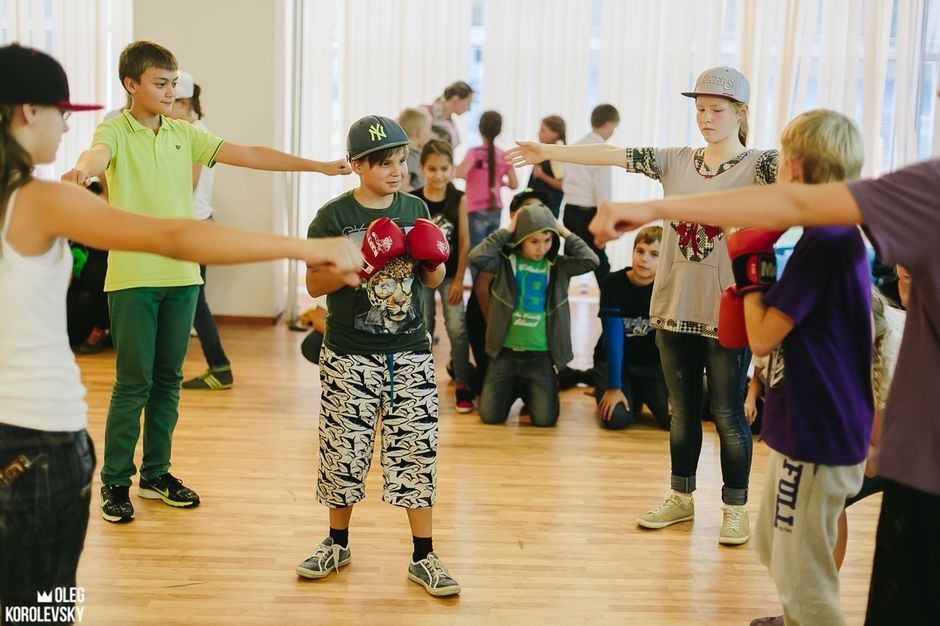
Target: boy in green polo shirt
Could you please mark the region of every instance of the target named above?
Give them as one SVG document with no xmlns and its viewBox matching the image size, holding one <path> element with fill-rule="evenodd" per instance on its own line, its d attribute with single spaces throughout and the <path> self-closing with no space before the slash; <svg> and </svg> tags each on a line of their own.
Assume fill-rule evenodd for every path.
<svg viewBox="0 0 940 626">
<path fill-rule="evenodd" d="M 140 434 L 140 415 L 145 406 L 143 448 L 139 496 L 161 500 L 174 507 L 198 506 L 200 497 L 169 472 L 172 435 L 178 419 L 178 404 L 183 362 L 187 349 L 201 279 L 198 264 L 143 253 L 111 252 L 105 286 L 109 301 L 112 336 L 116 350 L 116 377 L 106 424 L 104 460 L 101 472 L 102 516 L 109 522 L 130 522 L 135 515 L 128 493 L 135 470 L 134 453 Z M 131 108 L 97 127 L 91 148 L 81 154 L 74 169 L 65 174 L 62 180 L 88 186 L 91 178 L 106 173 L 111 204 L 131 212 L 160 217 L 192 218 L 193 165 L 213 166 L 217 162 L 263 170 L 286 171 L 312 171 L 332 175 L 351 172 L 344 159 L 328 163 L 307 160 L 264 147 L 249 147 L 230 143 L 184 122 L 166 117 L 172 109 L 178 64 L 170 50 L 152 42 L 138 41 L 123 49 L 118 69 L 122 84 L 133 100 Z"/>
</svg>

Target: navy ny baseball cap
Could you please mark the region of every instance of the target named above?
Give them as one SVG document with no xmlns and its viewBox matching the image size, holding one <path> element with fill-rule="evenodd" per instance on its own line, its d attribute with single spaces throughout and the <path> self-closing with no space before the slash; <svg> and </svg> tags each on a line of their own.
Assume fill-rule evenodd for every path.
<svg viewBox="0 0 940 626">
<path fill-rule="evenodd" d="M 407 146 L 409 142 L 408 136 L 397 122 L 389 118 L 375 115 L 369 115 L 358 120 L 351 126 L 347 138 L 347 157 L 349 161 L 356 161 L 369 154 L 380 150 L 402 146 Z"/>
</svg>

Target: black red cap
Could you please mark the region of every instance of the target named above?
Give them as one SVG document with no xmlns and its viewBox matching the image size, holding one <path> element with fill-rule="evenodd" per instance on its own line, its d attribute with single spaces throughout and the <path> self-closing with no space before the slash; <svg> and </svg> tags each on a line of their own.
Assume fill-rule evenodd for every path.
<svg viewBox="0 0 940 626">
<path fill-rule="evenodd" d="M 52 57 L 41 51 L 14 44 L 0 47 L 0 104 L 32 104 L 54 106 L 64 110 L 83 111 L 103 109 L 103 105 L 91 104 L 75 104 L 70 101 L 68 80 L 63 67 Z"/>
</svg>

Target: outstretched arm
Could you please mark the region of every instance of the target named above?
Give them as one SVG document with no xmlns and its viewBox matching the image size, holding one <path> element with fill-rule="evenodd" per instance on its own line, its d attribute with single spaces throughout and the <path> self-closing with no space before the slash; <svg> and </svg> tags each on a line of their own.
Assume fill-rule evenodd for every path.
<svg viewBox="0 0 940 626">
<path fill-rule="evenodd" d="M 663 200 L 640 203 L 602 203 L 590 227 L 599 246 L 618 238 L 624 233 L 638 228 L 654 220 L 664 219 L 716 224 L 721 226 L 748 227 L 776 230 L 783 230 L 796 225 L 813 226 L 843 224 L 861 224 L 864 219 L 845 182 L 814 185 L 792 183 L 751 187 L 715 193 L 671 197 Z"/>
<path fill-rule="evenodd" d="M 533 142 L 517 142 L 517 146 L 507 151 L 506 159 L 516 167 L 538 164 L 546 160 L 551 160 L 584 165 L 603 166 L 615 166 L 626 167 L 625 148 L 602 143 L 596 144 L 572 145 L 544 144 Z"/>
<path fill-rule="evenodd" d="M 338 175 L 345 175 L 351 173 L 351 168 L 344 158 L 328 162 L 322 162 L 303 158 L 263 146 L 246 146 L 226 141 L 221 145 L 216 156 L 216 161 L 225 164 L 259 170 L 276 171 L 304 171 L 321 173 L 329 176 Z"/>
<path fill-rule="evenodd" d="M 229 264 L 287 258 L 302 260 L 311 266 L 324 267 L 342 275 L 344 282 L 357 285 L 362 261 L 360 251 L 346 238 L 307 240 L 266 233 L 257 233 L 234 228 L 209 221 L 149 217 L 114 208 L 98 198 L 72 185 L 35 181 L 24 187 L 21 198 L 30 207 L 27 230 L 50 241 L 56 237 L 63 237 L 101 249 L 145 252 L 207 264 Z"/>
</svg>

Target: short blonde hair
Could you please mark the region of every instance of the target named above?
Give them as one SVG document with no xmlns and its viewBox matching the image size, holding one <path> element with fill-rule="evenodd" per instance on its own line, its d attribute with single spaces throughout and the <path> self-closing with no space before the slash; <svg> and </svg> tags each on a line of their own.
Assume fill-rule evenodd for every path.
<svg viewBox="0 0 940 626">
<path fill-rule="evenodd" d="M 860 133 L 854 122 L 844 114 L 832 110 L 816 109 L 802 113 L 789 122 L 781 135 L 781 149 L 788 158 L 798 161 L 802 166 L 804 182 L 814 184 L 856 179 L 860 177 L 864 159 L 864 144 Z"/>
<path fill-rule="evenodd" d="M 430 127 L 431 123 L 430 117 L 423 111 L 413 108 L 407 108 L 402 111 L 397 120 L 399 124 L 406 133 L 408 137 L 414 137 L 418 130 L 425 126 Z"/>
</svg>

